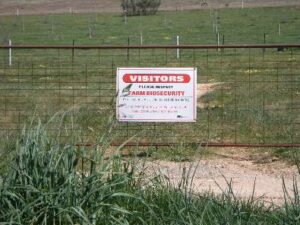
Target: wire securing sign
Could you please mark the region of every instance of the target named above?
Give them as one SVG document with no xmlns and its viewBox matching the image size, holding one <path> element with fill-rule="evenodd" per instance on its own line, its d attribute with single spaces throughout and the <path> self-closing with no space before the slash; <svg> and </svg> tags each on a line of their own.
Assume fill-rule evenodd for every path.
<svg viewBox="0 0 300 225">
<path fill-rule="evenodd" d="M 117 104 L 116 108 L 117 112 L 117 120 L 125 122 L 192 122 L 196 122 L 197 84 L 197 68 L 117 68 Z"/>
</svg>

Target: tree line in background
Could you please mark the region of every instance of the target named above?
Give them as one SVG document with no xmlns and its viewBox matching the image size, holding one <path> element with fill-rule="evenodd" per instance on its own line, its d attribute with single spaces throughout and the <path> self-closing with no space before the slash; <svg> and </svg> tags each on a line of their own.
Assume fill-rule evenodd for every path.
<svg viewBox="0 0 300 225">
<path fill-rule="evenodd" d="M 122 0 L 121 5 L 124 14 L 128 16 L 147 15 L 155 15 L 161 3 L 161 0 Z"/>
</svg>

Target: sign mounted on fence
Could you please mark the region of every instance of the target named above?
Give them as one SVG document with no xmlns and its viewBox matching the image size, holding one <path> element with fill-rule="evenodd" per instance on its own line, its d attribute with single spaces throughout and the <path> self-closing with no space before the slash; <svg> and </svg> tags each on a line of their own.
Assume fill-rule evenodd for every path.
<svg viewBox="0 0 300 225">
<path fill-rule="evenodd" d="M 196 104 L 197 98 L 196 94 L 197 82 L 197 68 L 117 68 L 117 101 L 116 109 L 117 111 L 117 120 L 127 122 L 131 121 L 140 122 L 196 122 Z"/>
</svg>

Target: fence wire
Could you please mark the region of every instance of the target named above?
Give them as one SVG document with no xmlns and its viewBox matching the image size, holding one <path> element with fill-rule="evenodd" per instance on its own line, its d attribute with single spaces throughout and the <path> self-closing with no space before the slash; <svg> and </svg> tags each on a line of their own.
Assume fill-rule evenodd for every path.
<svg viewBox="0 0 300 225">
<path fill-rule="evenodd" d="M 0 50 L 0 127 L 1 136 L 12 135 L 19 135 L 23 129 L 28 129 L 33 117 L 38 118 L 43 122 L 51 120 L 55 121 L 49 128 L 50 133 L 57 134 L 59 128 L 62 136 L 76 130 L 84 143 L 95 143 L 101 137 L 111 130 L 110 141 L 118 144 L 128 140 L 131 145 L 166 145 L 183 143 L 200 143 L 204 145 L 221 146 L 280 146 L 287 147 L 300 146 L 300 46 L 290 45 L 262 46 L 155 46 L 149 47 L 107 46 L 80 47 L 72 46 L 55 46 L 39 48 L 32 46 L 12 47 L 12 65 L 9 65 L 9 46 L 2 46 Z M 115 119 L 116 75 L 117 67 L 198 67 L 197 104 L 197 123 L 119 123 Z M 180 51 L 180 57 L 177 58 L 177 47 Z M 53 119 L 53 115 L 57 115 L 58 119 Z"/>
</svg>

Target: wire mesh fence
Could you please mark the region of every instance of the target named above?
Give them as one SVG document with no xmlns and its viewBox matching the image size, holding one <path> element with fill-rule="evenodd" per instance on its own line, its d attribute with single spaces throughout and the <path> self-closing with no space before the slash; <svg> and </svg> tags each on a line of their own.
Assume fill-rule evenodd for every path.
<svg viewBox="0 0 300 225">
<path fill-rule="evenodd" d="M 27 129 L 33 116 L 45 122 L 49 121 L 56 114 L 64 115 L 63 119 L 59 119 L 48 129 L 55 134 L 62 128 L 61 135 L 67 134 L 74 131 L 79 132 L 84 143 L 93 143 L 108 129 L 113 129 L 112 142 L 119 144 L 127 140 L 132 145 L 165 145 L 183 143 L 201 143 L 205 145 L 224 146 L 283 146 L 287 147 L 300 146 L 300 53 L 298 45 L 220 46 L 201 46 L 196 46 L 12 46 L 11 66 L 9 63 L 9 46 L 1 46 L 0 53 L 0 123 L 1 135 L 19 135 L 22 129 Z M 137 123 L 119 122 L 115 121 L 116 73 L 117 67 L 197 67 L 198 71 L 197 98 L 197 123 Z M 177 49 L 181 56 L 177 59 Z"/>
</svg>

